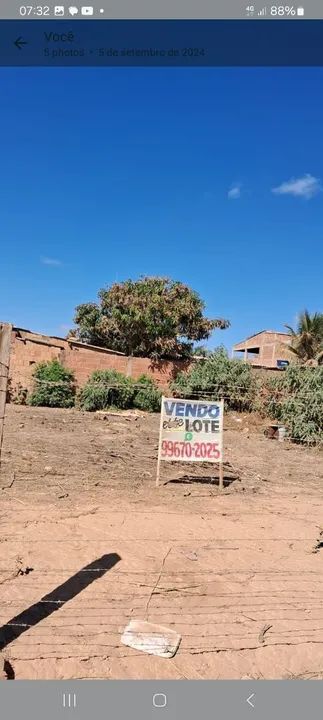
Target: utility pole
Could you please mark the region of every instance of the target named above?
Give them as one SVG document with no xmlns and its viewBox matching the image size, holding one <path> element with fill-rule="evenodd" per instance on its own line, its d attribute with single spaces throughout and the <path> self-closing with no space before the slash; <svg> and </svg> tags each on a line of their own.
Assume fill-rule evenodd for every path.
<svg viewBox="0 0 323 720">
<path fill-rule="evenodd" d="M 1 457 L 3 437 L 5 414 L 9 370 L 10 352 L 11 343 L 12 325 L 7 323 L 0 323 L 0 468 L 1 466 Z"/>
</svg>

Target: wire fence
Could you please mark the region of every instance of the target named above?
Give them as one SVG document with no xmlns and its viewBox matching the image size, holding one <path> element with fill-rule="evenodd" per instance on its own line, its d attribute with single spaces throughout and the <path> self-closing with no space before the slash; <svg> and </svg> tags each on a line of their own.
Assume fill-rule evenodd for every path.
<svg viewBox="0 0 323 720">
<path fill-rule="evenodd" d="M 105 648 L 114 649 L 116 658 L 126 652 L 120 637 L 129 620 L 145 615 L 149 622 L 161 621 L 182 635 L 180 653 L 218 651 L 243 640 L 244 645 L 263 646 L 264 614 L 266 618 L 266 645 L 281 644 L 283 638 L 290 645 L 322 641 L 323 602 L 322 583 L 319 571 L 306 571 L 300 576 L 298 571 L 273 570 L 263 571 L 243 572 L 237 589 L 228 586 L 227 592 L 214 591 L 214 582 L 218 575 L 223 583 L 237 575 L 237 570 L 204 572 L 209 578 L 198 581 L 196 572 L 185 573 L 165 570 L 156 585 L 159 570 L 147 572 L 117 571 L 108 576 L 113 586 L 110 590 L 93 584 L 91 594 L 85 599 L 80 595 L 71 605 L 63 594 L 59 596 L 59 587 L 47 593 L 53 582 L 52 573 L 56 572 L 53 568 L 42 571 L 42 581 L 24 585 L 24 591 L 44 593 L 41 599 L 29 609 L 22 598 L 3 599 L 0 620 L 4 639 L 9 636 L 8 644 L 20 636 L 19 646 L 13 648 L 13 654 L 23 651 L 39 652 L 39 647 L 44 656 L 57 656 L 57 646 L 74 658 L 82 654 L 85 638 L 87 656 L 98 655 Z M 57 568 L 59 575 L 75 574 L 75 569 Z M 151 639 L 156 635 L 156 651 L 160 646 L 160 633 L 151 629 Z M 13 590 L 19 581 L 12 575 L 2 582 L 12 582 Z M 47 619 L 46 625 L 37 624 L 37 613 L 41 619 L 45 615 Z M 176 590 L 176 600 L 168 595 Z M 147 598 L 150 602 L 149 612 L 146 614 Z M 33 634 L 22 637 L 27 630 Z M 256 588 L 260 580 L 262 584 L 261 589 Z M 14 617 L 8 618 L 9 613 L 15 613 Z M 94 572 L 100 573 L 101 568 L 96 568 Z M 281 618 L 277 628 L 277 617 Z M 190 580 L 195 583 L 187 586 Z"/>
<path fill-rule="evenodd" d="M 251 389 L 243 385 L 238 385 L 227 383 L 218 385 L 214 385 L 212 390 L 201 389 L 192 391 L 185 389 L 170 390 L 166 397 L 177 399 L 193 400 L 199 400 L 209 402 L 213 401 L 217 402 L 224 400 L 233 411 L 248 413 L 252 410 L 252 398 Z M 69 387 L 69 381 L 60 380 L 58 381 L 46 380 L 28 376 L 20 376 L 19 384 L 21 389 L 28 390 L 31 383 L 36 390 L 39 387 L 56 387 L 65 388 Z M 299 436 L 295 437 L 287 433 L 285 439 L 311 447 L 314 445 L 320 449 L 323 445 L 323 441 L 318 440 L 306 439 L 302 440 Z M 275 396 L 271 397 L 267 393 L 265 398 L 266 402 L 270 401 L 277 406 L 283 406 L 286 402 L 286 396 L 282 392 L 278 398 L 275 391 Z M 103 380 L 102 383 L 97 383 L 107 390 L 121 391 L 125 389 L 125 385 L 121 383 L 105 383 Z M 147 385 L 139 382 L 133 382 L 131 386 L 135 391 L 147 390 Z M 305 400 L 313 401 L 313 392 L 301 392 L 301 398 Z M 263 419 L 270 424 L 270 419 L 267 414 Z M 296 397 L 292 393 L 289 398 L 291 401 Z M 322 401 L 322 426 L 323 424 L 323 399 Z M 27 387 L 25 389 L 21 381 L 24 380 Z M 264 400 L 264 396 L 260 394 L 260 400 Z M 281 421 L 280 425 L 285 425 Z M 110 410 L 107 406 L 106 411 Z M 275 424 L 273 420 L 271 424 Z"/>
<path fill-rule="evenodd" d="M 219 399 L 226 398 L 230 399 L 236 398 L 236 391 L 240 390 L 242 394 L 248 395 L 252 392 L 252 388 L 244 385 L 239 385 L 226 383 L 220 384 L 214 386 L 212 390 L 202 389 L 196 390 L 178 389 L 169 391 L 165 397 L 172 397 L 182 396 L 188 399 L 194 396 L 202 396 L 206 398 L 210 398 L 215 399 L 214 395 Z M 53 381 L 24 376 L 24 380 L 29 387 L 31 382 L 36 385 L 41 385 L 63 387 L 67 387 L 70 381 L 67 380 Z M 124 389 L 124 383 L 105 383 L 103 380 L 97 383 L 106 389 Z M 147 384 L 133 382 L 131 386 L 135 389 L 147 390 Z M 313 397 L 313 392 L 305 392 L 301 391 L 301 397 Z M 23 387 L 21 376 L 16 385 Z M 190 397 L 186 397 L 188 393 Z"/>
</svg>

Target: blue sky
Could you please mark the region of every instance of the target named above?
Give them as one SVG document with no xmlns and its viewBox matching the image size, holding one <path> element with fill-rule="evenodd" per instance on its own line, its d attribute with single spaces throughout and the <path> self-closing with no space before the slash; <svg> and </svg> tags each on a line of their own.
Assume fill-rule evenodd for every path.
<svg viewBox="0 0 323 720">
<path fill-rule="evenodd" d="M 192 285 L 205 300 L 208 315 L 230 318 L 231 329 L 213 334 L 211 346 L 223 343 L 228 346 L 261 329 L 282 329 L 283 323 L 293 323 L 300 309 L 322 310 L 323 222 L 323 120 L 322 69 L 220 69 L 142 68 L 90 69 L 1 68 L 0 73 L 1 101 L 0 126 L 1 148 L 0 175 L 1 282 L 0 287 L 0 318 L 34 330 L 63 336 L 71 325 L 75 305 L 96 299 L 97 290 L 111 282 L 145 274 L 168 275 Z"/>
</svg>

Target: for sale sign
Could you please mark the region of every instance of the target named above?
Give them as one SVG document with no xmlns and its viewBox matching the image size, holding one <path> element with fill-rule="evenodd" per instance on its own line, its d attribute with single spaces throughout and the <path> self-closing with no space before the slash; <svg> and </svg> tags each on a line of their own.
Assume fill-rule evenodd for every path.
<svg viewBox="0 0 323 720">
<path fill-rule="evenodd" d="M 223 419 L 224 405 L 223 401 L 214 402 L 185 400 L 162 397 L 159 451 L 159 460 L 190 462 L 223 462 Z"/>
</svg>

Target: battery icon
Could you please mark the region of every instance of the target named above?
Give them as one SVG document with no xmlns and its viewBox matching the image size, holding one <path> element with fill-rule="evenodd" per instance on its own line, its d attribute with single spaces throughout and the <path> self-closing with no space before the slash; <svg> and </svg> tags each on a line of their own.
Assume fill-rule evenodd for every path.
<svg viewBox="0 0 323 720">
<path fill-rule="evenodd" d="M 304 16 L 305 11 L 303 7 L 299 7 L 298 9 L 297 7 L 297 16 L 301 16 L 300 17 Z"/>
</svg>

